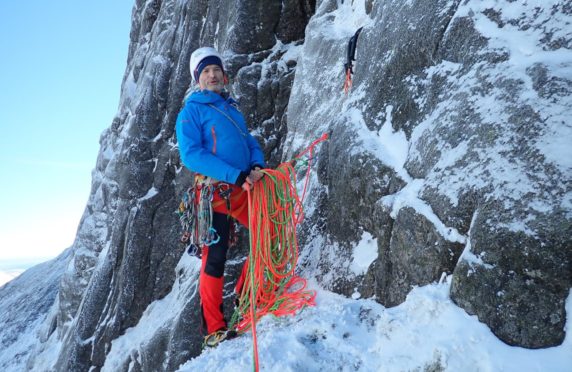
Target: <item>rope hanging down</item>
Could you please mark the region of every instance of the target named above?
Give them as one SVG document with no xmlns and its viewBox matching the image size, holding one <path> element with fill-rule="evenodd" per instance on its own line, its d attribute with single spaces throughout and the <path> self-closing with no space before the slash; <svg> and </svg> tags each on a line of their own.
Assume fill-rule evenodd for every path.
<svg viewBox="0 0 572 372">
<path fill-rule="evenodd" d="M 303 218 L 302 204 L 307 188 L 314 148 L 319 143 L 326 140 L 328 136 L 324 134 L 290 162 L 282 163 L 274 170 L 268 168 L 261 171 L 266 175 L 255 184 L 252 191 L 248 190 L 250 251 L 248 260 L 245 264 L 248 276 L 242 288 L 238 304 L 229 326 L 240 332 L 247 332 L 249 325 L 253 333 L 254 368 L 258 372 L 258 357 L 256 333 L 256 323 L 263 315 L 270 314 L 277 316 L 292 315 L 302 308 L 315 305 L 315 291 L 306 289 L 306 280 L 295 275 L 295 271 L 298 258 L 298 243 L 296 233 L 296 228 Z M 308 153 L 308 165 L 302 198 L 299 198 L 296 188 L 296 174 L 293 163 L 301 158 Z"/>
</svg>

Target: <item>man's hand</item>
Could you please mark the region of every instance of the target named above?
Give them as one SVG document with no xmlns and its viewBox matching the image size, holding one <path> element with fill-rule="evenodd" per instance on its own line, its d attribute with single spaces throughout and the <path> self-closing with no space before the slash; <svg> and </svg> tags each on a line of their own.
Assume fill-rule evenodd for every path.
<svg viewBox="0 0 572 372">
<path fill-rule="evenodd" d="M 252 190 L 253 186 L 253 184 L 251 183 L 249 178 L 247 177 L 246 181 L 241 186 L 244 191 L 247 191 Z"/>
<path fill-rule="evenodd" d="M 256 168 L 252 170 L 247 178 L 248 180 L 249 178 L 252 184 L 253 184 L 260 180 L 264 175 L 265 174 L 261 172 L 259 167 L 256 167 Z"/>
<path fill-rule="evenodd" d="M 242 189 L 246 191 L 248 190 L 252 190 L 254 183 L 258 182 L 264 175 L 265 174 L 260 171 L 261 168 L 257 167 L 255 169 L 251 170 L 250 174 L 246 177 L 245 181 L 242 185 Z"/>
</svg>

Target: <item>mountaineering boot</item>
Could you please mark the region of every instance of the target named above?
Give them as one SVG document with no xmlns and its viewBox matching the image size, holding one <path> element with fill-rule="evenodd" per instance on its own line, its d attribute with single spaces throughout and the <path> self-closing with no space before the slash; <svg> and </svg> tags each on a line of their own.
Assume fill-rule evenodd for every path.
<svg viewBox="0 0 572 372">
<path fill-rule="evenodd" d="M 225 327 L 212 333 L 204 337 L 204 347 L 215 347 L 225 340 L 234 338 L 237 336 L 237 332 L 234 330 L 227 330 Z"/>
</svg>

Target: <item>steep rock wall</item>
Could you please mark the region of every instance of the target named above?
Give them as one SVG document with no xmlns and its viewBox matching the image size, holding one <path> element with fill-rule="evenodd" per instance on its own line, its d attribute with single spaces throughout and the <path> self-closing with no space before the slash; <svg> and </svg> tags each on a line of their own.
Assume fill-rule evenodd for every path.
<svg viewBox="0 0 572 372">
<path fill-rule="evenodd" d="M 46 335 L 47 341 L 39 345 L 28 365 L 32 369 L 43 369 L 49 353 L 58 349 L 58 360 L 50 367 L 56 370 L 129 369 L 149 371 L 172 370 L 201 351 L 200 319 L 196 286 L 198 272 L 194 262 L 185 261 L 189 267 L 177 267 L 184 249 L 178 243 L 180 227 L 175 213 L 182 193 L 190 185 L 191 175 L 180 163 L 174 129 L 174 123 L 191 80 L 188 64 L 191 52 L 199 46 L 213 45 L 223 51 L 231 79 L 231 89 L 240 102 L 251 129 L 258 132 L 270 162 L 275 164 L 279 161 L 286 128 L 283 118 L 291 87 L 296 59 L 296 44 L 301 42 L 304 28 L 314 9 L 313 1 L 172 1 L 148 0 L 135 2 L 126 73 L 123 81 L 119 111 L 111 126 L 100 136 L 101 149 L 93 175 L 92 190 L 73 248 L 73 256 L 60 285 L 58 306 L 48 317 L 58 326 Z M 166 298 L 169 293 L 177 297 L 186 305 L 171 310 L 159 327 L 148 335 L 147 341 L 139 345 L 122 345 L 121 336 L 129 329 L 148 320 L 150 305 Z M 106 367 L 106 357 L 113 352 L 119 352 L 121 362 Z M 240 261 L 228 263 L 231 279 L 237 275 Z"/>
<path fill-rule="evenodd" d="M 498 337 L 510 344 L 534 348 L 557 345 L 564 339 L 565 301 L 572 283 L 571 176 L 570 149 L 555 157 L 564 147 L 562 137 L 570 138 L 571 78 L 565 71 L 571 67 L 570 7 L 562 0 L 543 3 L 444 1 L 407 1 L 344 2 L 323 0 L 307 27 L 288 110 L 287 152 L 293 153 L 317 133 L 328 131 L 332 138 L 318 155 L 318 175 L 313 181 L 311 207 L 302 239 L 308 248 L 303 259 L 308 271 L 314 273 L 327 287 L 350 296 L 375 296 L 388 307 L 403 302 L 411 287 L 440 280 L 443 274 L 453 275 L 452 299 L 487 324 Z M 358 44 L 353 91 L 346 97 L 341 88 L 346 41 L 363 25 Z M 355 258 L 354 247 L 368 239 L 378 244 L 378 256 L 366 272 L 355 272 L 350 264 Z"/>
</svg>

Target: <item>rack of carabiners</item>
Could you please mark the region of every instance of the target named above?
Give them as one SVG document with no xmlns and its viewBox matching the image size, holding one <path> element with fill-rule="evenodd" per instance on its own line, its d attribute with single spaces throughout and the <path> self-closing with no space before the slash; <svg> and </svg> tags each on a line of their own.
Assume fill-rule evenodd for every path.
<svg viewBox="0 0 572 372">
<path fill-rule="evenodd" d="M 228 184 L 222 183 L 215 184 L 207 182 L 202 182 L 196 179 L 193 185 L 184 193 L 177 212 L 178 213 L 183 233 L 180 240 L 186 246 L 186 250 L 191 256 L 201 257 L 203 245 L 209 246 L 219 242 L 220 237 L 212 226 L 212 219 L 213 213 L 212 204 L 214 193 L 220 191 L 221 196 L 229 195 L 225 190 L 225 185 L 228 189 Z"/>
</svg>

